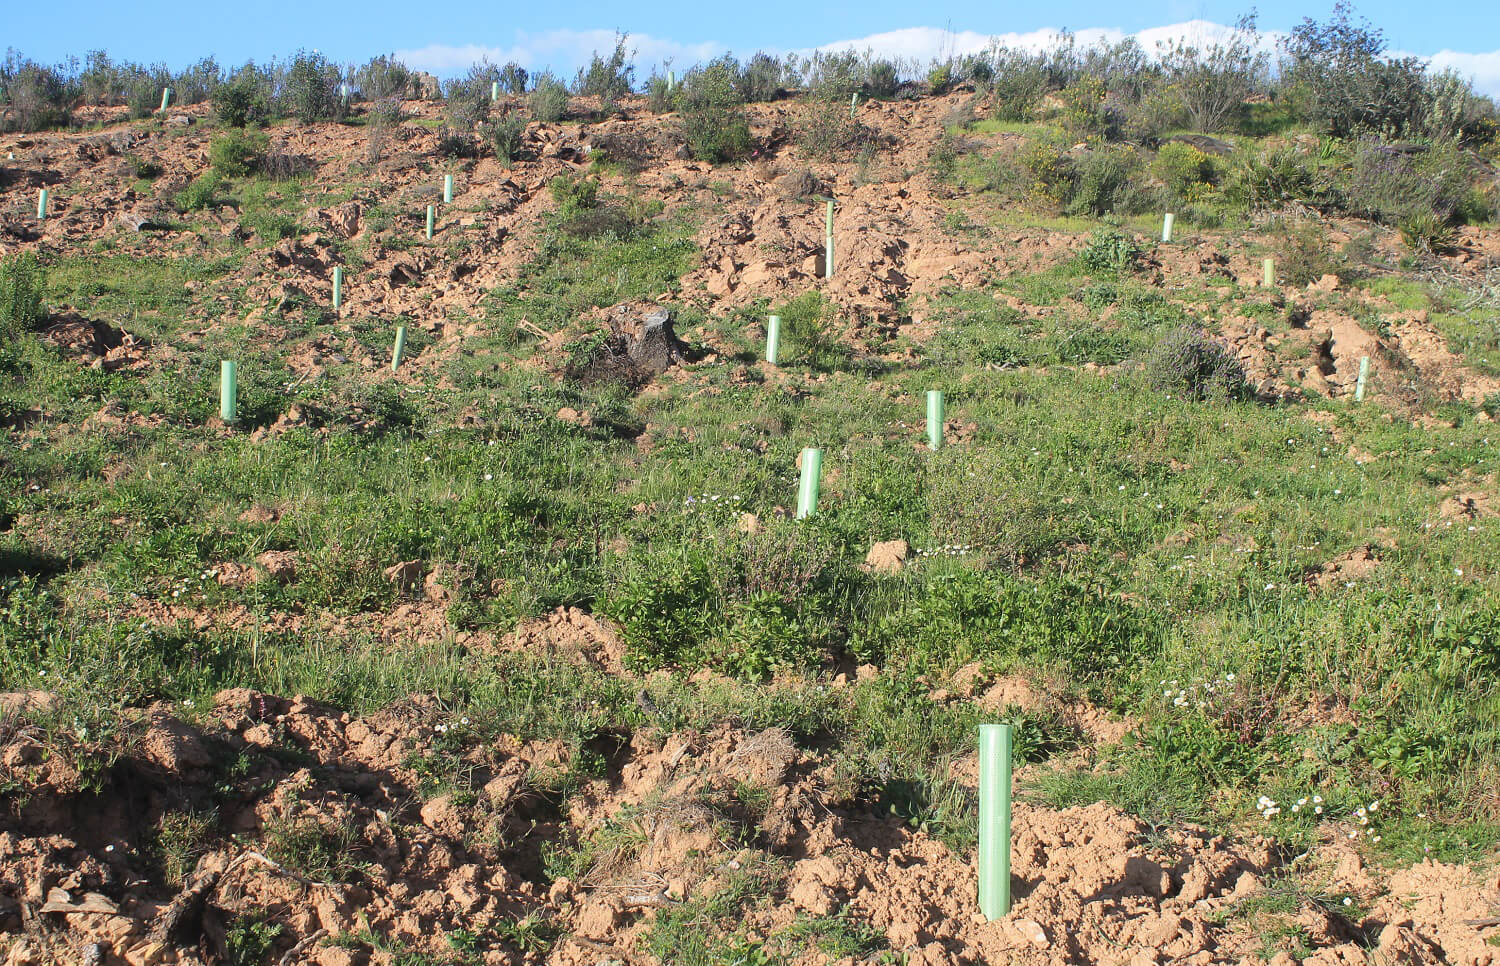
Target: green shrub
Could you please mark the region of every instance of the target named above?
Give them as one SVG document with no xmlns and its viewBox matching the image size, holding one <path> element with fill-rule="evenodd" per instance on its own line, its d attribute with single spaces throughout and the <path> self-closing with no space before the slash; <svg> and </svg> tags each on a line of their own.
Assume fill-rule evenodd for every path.
<svg viewBox="0 0 1500 966">
<path fill-rule="evenodd" d="M 998 51 L 993 65 L 985 61 L 977 61 L 970 66 L 969 75 L 976 83 L 989 88 L 992 97 L 990 116 L 998 120 L 1016 122 L 1036 120 L 1043 98 L 1049 89 L 1051 81 L 1046 54 L 1007 49 Z"/>
<path fill-rule="evenodd" d="M 735 86 L 741 97 L 747 103 L 772 101 L 781 94 L 784 71 L 783 64 L 778 58 L 758 51 L 742 68 L 735 79 Z"/>
<path fill-rule="evenodd" d="M 484 137 L 494 152 L 496 159 L 507 166 L 518 157 L 528 125 L 526 117 L 518 113 L 507 113 L 496 121 L 485 124 L 481 129 Z"/>
<path fill-rule="evenodd" d="M 27 132 L 36 131 L 67 125 L 71 119 L 69 86 L 65 77 L 59 70 L 22 58 L 18 52 L 10 50 L 0 68 L 0 86 L 3 90 L 3 99 L 9 110 L 0 116 L 7 128 Z"/>
<path fill-rule="evenodd" d="M 389 98 L 402 98 L 411 90 L 412 72 L 392 55 L 381 55 L 371 59 L 354 72 L 354 83 L 362 97 L 370 101 L 379 101 Z"/>
<path fill-rule="evenodd" d="M 794 126 L 794 135 L 800 151 L 807 158 L 824 161 L 846 160 L 866 146 L 874 143 L 876 134 L 853 118 L 847 104 L 835 100 L 813 99 Z"/>
<path fill-rule="evenodd" d="M 739 159 L 747 155 L 752 145 L 748 118 L 740 96 L 734 86 L 736 67 L 732 58 L 725 57 L 691 72 L 685 77 L 680 102 L 684 137 L 693 158 L 716 164 Z"/>
<path fill-rule="evenodd" d="M 1214 133 L 1229 127 L 1243 115 L 1246 101 L 1266 72 L 1269 58 L 1260 48 L 1253 14 L 1239 20 L 1226 41 L 1200 48 L 1182 39 L 1163 51 L 1162 61 L 1168 83 L 1174 88 L 1194 129 L 1201 132 Z"/>
<path fill-rule="evenodd" d="M 1063 90 L 1063 124 L 1070 136 L 1092 141 L 1116 139 L 1119 135 L 1122 118 L 1108 99 L 1109 90 L 1101 79 L 1094 76 L 1084 76 Z"/>
<path fill-rule="evenodd" d="M 1104 226 L 1096 230 L 1077 257 L 1078 265 L 1091 275 L 1105 275 L 1118 276 L 1132 270 L 1137 266 L 1141 252 L 1132 238 L 1115 228 Z"/>
<path fill-rule="evenodd" d="M 294 57 L 287 71 L 281 96 L 284 112 L 304 124 L 336 119 L 342 116 L 344 107 L 337 91 L 342 78 L 339 68 L 321 53 L 300 51 Z"/>
<path fill-rule="evenodd" d="M 1245 369 L 1225 345 L 1214 339 L 1197 326 L 1186 325 L 1164 336 L 1149 352 L 1144 361 L 1145 374 L 1153 388 L 1196 400 L 1230 400 L 1244 398 L 1248 393 Z"/>
<path fill-rule="evenodd" d="M 1100 147 L 1083 153 L 1073 163 L 1070 193 L 1065 206 L 1066 213 L 1098 216 L 1122 210 L 1120 200 L 1128 196 L 1127 188 L 1131 186 L 1133 176 L 1141 167 L 1140 159 L 1133 149 Z"/>
<path fill-rule="evenodd" d="M 579 71 L 574 86 L 575 92 L 582 96 L 592 96 L 600 99 L 602 113 L 608 114 L 614 112 L 619 99 L 629 94 L 633 86 L 634 67 L 630 62 L 635 52 L 626 50 L 627 34 L 621 33 L 616 36 L 614 48 L 607 59 L 594 52 L 590 63 Z"/>
<path fill-rule="evenodd" d="M 1189 144 L 1178 142 L 1172 142 L 1162 146 L 1152 164 L 1152 173 L 1164 183 L 1169 194 L 1173 200 L 1188 203 L 1202 202 L 1210 195 L 1217 180 L 1217 173 L 1212 158 L 1204 152 Z"/>
<path fill-rule="evenodd" d="M 247 67 L 214 90 L 211 101 L 215 116 L 223 124 L 234 127 L 245 127 L 249 125 L 266 123 L 270 118 L 271 111 L 265 78 L 255 69 Z"/>
<path fill-rule="evenodd" d="M 0 261 L 0 339 L 12 337 L 17 333 L 38 326 L 45 318 L 42 301 L 45 284 L 45 273 L 33 252 L 21 252 Z"/>
<path fill-rule="evenodd" d="M 795 352 L 794 359 L 814 369 L 832 369 L 847 361 L 850 349 L 839 341 L 836 326 L 836 320 L 828 310 L 828 306 L 821 293 L 809 290 L 770 312 L 780 317 L 783 336 Z"/>
<path fill-rule="evenodd" d="M 260 170 L 269 146 L 269 139 L 264 133 L 239 131 L 226 133 L 215 138 L 210 145 L 210 168 L 224 178 L 235 178 L 244 177 Z"/>
<path fill-rule="evenodd" d="M 928 71 L 927 82 L 930 93 L 935 96 L 945 94 L 953 84 L 955 80 L 952 68 L 949 63 L 935 65 Z"/>
<path fill-rule="evenodd" d="M 568 89 L 559 79 L 549 72 L 544 72 L 536 78 L 535 86 L 528 97 L 528 108 L 532 116 L 539 121 L 549 123 L 557 122 L 566 116 L 568 108 Z"/>
<path fill-rule="evenodd" d="M 218 194 L 222 187 L 222 178 L 215 172 L 209 171 L 200 175 L 174 197 L 174 203 L 178 211 L 184 213 L 204 209 L 215 204 Z"/>
<path fill-rule="evenodd" d="M 1278 274 L 1290 285 L 1300 287 L 1317 281 L 1327 274 L 1338 274 L 1340 266 L 1331 253 L 1327 240 L 1327 227 L 1314 219 L 1278 220 L 1271 230 L 1272 244 Z"/>
<path fill-rule="evenodd" d="M 872 98 L 888 99 L 895 95 L 899 87 L 899 78 L 896 66 L 891 61 L 881 60 L 872 63 L 867 67 L 865 79 L 862 89 L 865 95 Z"/>
</svg>

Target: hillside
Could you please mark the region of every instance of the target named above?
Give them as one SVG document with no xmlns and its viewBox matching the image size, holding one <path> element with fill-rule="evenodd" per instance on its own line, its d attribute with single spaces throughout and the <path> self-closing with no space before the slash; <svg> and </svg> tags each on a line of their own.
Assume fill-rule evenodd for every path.
<svg viewBox="0 0 1500 966">
<path fill-rule="evenodd" d="M 1291 123 L 1259 136 L 1168 135 L 1152 148 L 1066 137 L 1065 105 L 1026 123 L 980 119 L 981 94 L 963 84 L 945 93 L 823 106 L 798 95 L 748 105 L 750 156 L 724 165 L 691 159 L 681 113 L 574 97 L 569 120 L 525 123 L 509 161 L 485 147 L 455 152 L 447 105 L 409 99 L 392 125 L 356 108 L 345 121 L 227 128 L 205 101 L 134 121 L 118 106 L 79 109 L 74 130 L 0 134 L 0 253 L 11 285 L 36 255 L 44 312 L 0 347 L 0 947 L 10 963 L 1165 963 L 1491 963 L 1500 932 L 1496 869 L 1500 630 L 1496 417 L 1500 417 L 1500 245 L 1492 147 L 1331 142 Z M 1426 228 L 1296 196 L 1236 200 L 1259 166 L 1306 171 L 1350 196 L 1362 172 L 1428 180 L 1442 164 L 1490 214 Z M 1017 723 L 1013 915 L 987 923 L 974 906 L 977 723 Z M 805 448 L 824 452 L 817 513 L 793 520 Z M 945 393 L 942 447 L 927 447 L 926 391 Z M 220 419 L 221 362 L 238 365 L 236 419 Z M 1106 163 L 1120 171 L 1094 212 L 1077 200 Z M 763 360 L 769 315 L 782 321 L 779 365 Z M 823 263 L 827 200 L 834 200 L 833 276 Z M 522 117 L 524 99 L 501 97 L 495 116 Z"/>
</svg>

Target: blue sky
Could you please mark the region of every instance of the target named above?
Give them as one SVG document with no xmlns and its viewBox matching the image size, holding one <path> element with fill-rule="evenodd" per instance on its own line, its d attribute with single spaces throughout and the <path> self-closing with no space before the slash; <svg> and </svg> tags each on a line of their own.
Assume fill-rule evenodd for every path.
<svg viewBox="0 0 1500 966">
<path fill-rule="evenodd" d="M 743 55 L 762 49 L 777 52 L 847 44 L 925 59 L 942 48 L 972 44 L 997 34 L 1027 41 L 1059 28 L 1108 38 L 1193 21 L 1228 24 L 1247 8 L 1247 4 L 1189 0 L 1144 5 L 1088 0 L 998 4 L 957 0 L 941 7 L 881 0 L 849 6 L 782 0 L 754 3 L 690 2 L 683 0 L 642 4 L 584 2 L 523 4 L 457 0 L 438 3 L 262 0 L 189 7 L 165 0 L 37 3 L 14 0 L 5 17 L 4 43 L 44 62 L 102 47 L 118 58 L 180 66 L 211 53 L 224 65 L 281 56 L 302 47 L 319 50 L 340 62 L 361 62 L 378 53 L 398 51 L 414 66 L 450 75 L 480 56 L 516 60 L 531 68 L 550 65 L 567 74 L 596 46 L 607 46 L 615 28 L 631 32 L 641 68 L 670 56 L 679 67 L 727 50 Z M 1425 56 L 1475 78 L 1481 90 L 1500 95 L 1500 8 L 1490 0 L 1426 3 L 1365 0 L 1355 11 L 1385 31 L 1393 49 Z M 1325 20 L 1333 6 L 1263 0 L 1258 6 L 1262 31 L 1285 31 L 1307 16 Z"/>
</svg>

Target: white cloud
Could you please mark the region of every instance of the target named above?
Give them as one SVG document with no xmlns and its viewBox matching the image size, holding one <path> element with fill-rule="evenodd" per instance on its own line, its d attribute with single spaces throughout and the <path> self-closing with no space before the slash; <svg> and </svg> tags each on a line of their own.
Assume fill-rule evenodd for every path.
<svg viewBox="0 0 1500 966">
<path fill-rule="evenodd" d="M 1468 53 L 1442 50 L 1427 59 L 1435 70 L 1450 69 L 1472 81 L 1476 90 L 1500 99 L 1500 50 L 1483 53 Z"/>
<path fill-rule="evenodd" d="M 484 59 L 499 65 L 513 61 L 533 71 L 548 67 L 568 78 L 596 51 L 606 55 L 614 46 L 616 32 L 607 29 L 583 30 L 564 29 L 534 33 L 518 31 L 512 44 L 503 46 L 433 44 L 422 48 L 396 51 L 397 57 L 411 67 L 445 76 L 458 74 Z M 908 27 L 791 51 L 800 54 L 845 50 L 866 51 L 903 62 L 925 64 L 935 59 L 980 52 L 993 45 L 1037 51 L 1057 45 L 1062 31 L 1051 29 L 993 35 L 928 27 Z M 1192 20 L 1143 30 L 1131 35 L 1117 28 L 1084 28 L 1071 32 L 1079 48 L 1103 42 L 1117 43 L 1132 35 L 1149 54 L 1182 38 L 1202 47 L 1228 37 L 1232 27 L 1203 20 Z M 631 34 L 627 44 L 635 52 L 639 78 L 669 60 L 679 71 L 733 49 L 717 40 L 689 43 L 645 34 Z M 1426 58 L 1435 70 L 1450 69 L 1473 81 L 1478 91 L 1500 98 L 1500 50 L 1475 53 L 1444 50 Z M 1270 53 L 1284 34 L 1264 30 L 1260 35 L 1261 47 Z M 754 51 L 735 50 L 741 57 Z"/>
<path fill-rule="evenodd" d="M 567 77 L 588 62 L 595 51 L 606 57 L 615 46 L 616 31 L 603 29 L 583 30 L 563 29 L 536 33 L 517 31 L 514 44 L 506 46 L 432 44 L 421 48 L 395 51 L 395 56 L 409 67 L 443 76 L 461 74 L 471 66 L 485 60 L 497 65 L 513 62 L 532 71 L 549 68 Z M 715 42 L 685 43 L 643 34 L 629 34 L 626 47 L 635 52 L 635 62 L 640 68 L 669 60 L 684 67 L 719 55 L 726 48 Z"/>
</svg>

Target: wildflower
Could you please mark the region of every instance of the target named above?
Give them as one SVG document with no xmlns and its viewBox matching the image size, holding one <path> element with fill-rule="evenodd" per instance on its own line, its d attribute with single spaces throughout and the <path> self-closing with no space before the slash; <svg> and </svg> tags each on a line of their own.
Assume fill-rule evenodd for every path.
<svg viewBox="0 0 1500 966">
<path fill-rule="evenodd" d="M 487 473 L 483 477 L 485 481 L 491 481 L 493 478 L 493 474 Z"/>
<path fill-rule="evenodd" d="M 1317 804 L 1321 804 L 1323 800 L 1320 795 L 1314 795 L 1312 799 L 1313 803 Z"/>
<path fill-rule="evenodd" d="M 1314 810 L 1314 814 L 1319 815 L 1323 814 L 1323 810 L 1322 806 L 1315 806 Z"/>
<path fill-rule="evenodd" d="M 1352 898 L 1346 897 L 1342 900 L 1342 904 L 1347 907 L 1352 905 Z"/>
</svg>

